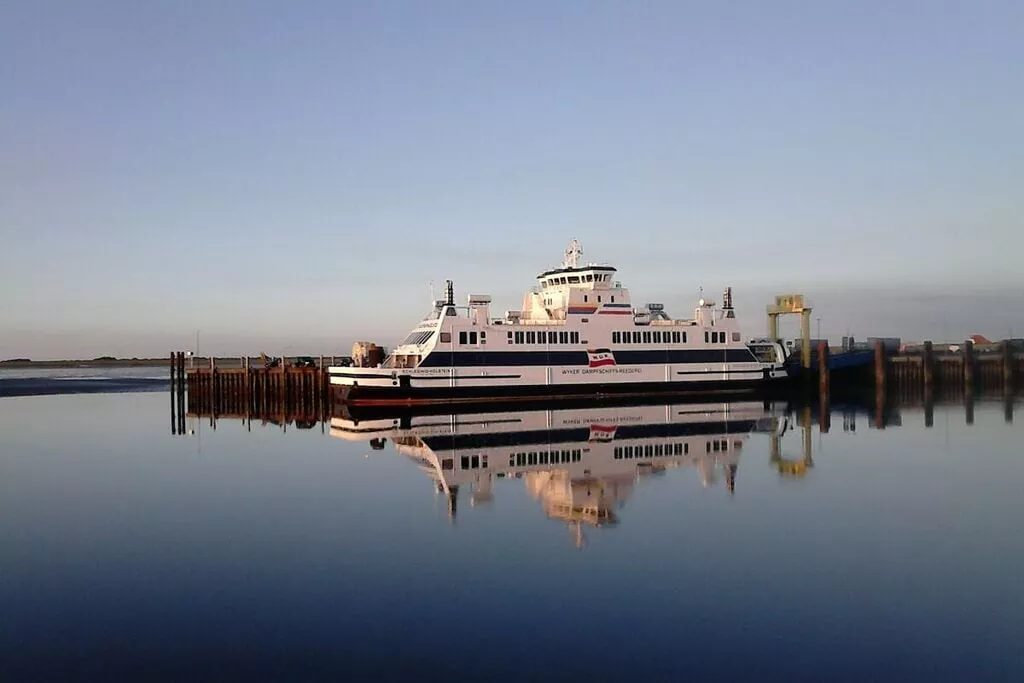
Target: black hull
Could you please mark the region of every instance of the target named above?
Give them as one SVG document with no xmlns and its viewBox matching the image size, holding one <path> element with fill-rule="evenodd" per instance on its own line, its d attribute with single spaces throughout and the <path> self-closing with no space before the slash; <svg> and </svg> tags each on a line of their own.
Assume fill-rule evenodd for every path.
<svg viewBox="0 0 1024 683">
<path fill-rule="evenodd" d="M 390 406 L 401 407 L 435 405 L 450 405 L 562 400 L 590 400 L 608 398 L 674 397 L 697 398 L 756 396 L 769 397 L 779 395 L 788 384 L 787 378 L 772 380 L 760 378 L 755 380 L 724 380 L 720 381 L 623 383 L 567 385 L 518 385 L 450 387 L 415 387 L 333 386 L 342 403 L 353 406 Z"/>
</svg>

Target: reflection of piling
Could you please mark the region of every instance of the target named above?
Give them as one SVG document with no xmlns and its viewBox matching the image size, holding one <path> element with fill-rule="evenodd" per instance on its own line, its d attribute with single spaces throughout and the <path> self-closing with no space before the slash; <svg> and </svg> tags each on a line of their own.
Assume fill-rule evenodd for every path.
<svg viewBox="0 0 1024 683">
<path fill-rule="evenodd" d="M 1012 394 L 1006 394 L 1004 398 L 1004 419 L 1007 424 L 1013 424 L 1013 410 L 1014 398 Z"/>
<path fill-rule="evenodd" d="M 924 396 L 925 427 L 929 428 L 933 427 L 934 419 L 934 398 L 931 389 L 926 388 Z"/>
<path fill-rule="evenodd" d="M 965 406 L 965 420 L 967 425 L 974 425 L 974 398 L 973 394 L 968 394 L 964 396 Z"/>
</svg>

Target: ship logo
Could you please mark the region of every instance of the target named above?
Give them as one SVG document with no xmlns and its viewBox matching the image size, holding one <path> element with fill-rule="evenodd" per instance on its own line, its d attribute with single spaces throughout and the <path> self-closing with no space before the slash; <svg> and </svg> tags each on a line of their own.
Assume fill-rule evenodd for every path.
<svg viewBox="0 0 1024 683">
<path fill-rule="evenodd" d="M 609 349 L 587 349 L 589 368 L 595 368 L 607 366 L 615 366 L 616 362 L 612 353 Z"/>
<path fill-rule="evenodd" d="M 614 440 L 617 427 L 592 424 L 590 427 L 590 433 L 588 441 L 610 441 Z"/>
</svg>

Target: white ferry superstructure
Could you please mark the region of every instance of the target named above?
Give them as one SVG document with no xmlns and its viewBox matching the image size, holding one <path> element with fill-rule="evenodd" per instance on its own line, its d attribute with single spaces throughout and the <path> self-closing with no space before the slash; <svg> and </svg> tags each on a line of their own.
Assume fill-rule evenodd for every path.
<svg viewBox="0 0 1024 683">
<path fill-rule="evenodd" d="M 341 390 L 341 399 L 353 404 L 408 405 L 441 402 L 469 402 L 510 397 L 531 398 L 591 395 L 644 395 L 656 392 L 691 393 L 745 393 L 786 377 L 785 351 L 781 344 L 748 346 L 736 318 L 730 288 L 726 289 L 721 307 L 701 298 L 691 320 L 670 319 L 661 304 L 634 307 L 629 290 L 613 278 L 618 269 L 606 264 L 581 264 L 582 248 L 573 239 L 560 266 L 537 275 L 538 285 L 525 294 L 521 311 L 507 311 L 502 318 L 490 317 L 491 296 L 470 294 L 467 307 L 456 307 L 452 282 L 446 282 L 446 295 L 378 367 L 330 367 L 330 383 Z"/>
</svg>

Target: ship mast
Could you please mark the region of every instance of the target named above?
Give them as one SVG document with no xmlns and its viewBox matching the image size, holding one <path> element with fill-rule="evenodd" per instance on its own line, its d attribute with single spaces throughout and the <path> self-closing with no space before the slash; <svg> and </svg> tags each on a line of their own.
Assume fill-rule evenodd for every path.
<svg viewBox="0 0 1024 683">
<path fill-rule="evenodd" d="M 583 252 L 581 244 L 577 239 L 572 239 L 569 245 L 565 252 L 565 257 L 562 264 L 563 268 L 572 269 L 578 268 L 580 258 Z"/>
</svg>

